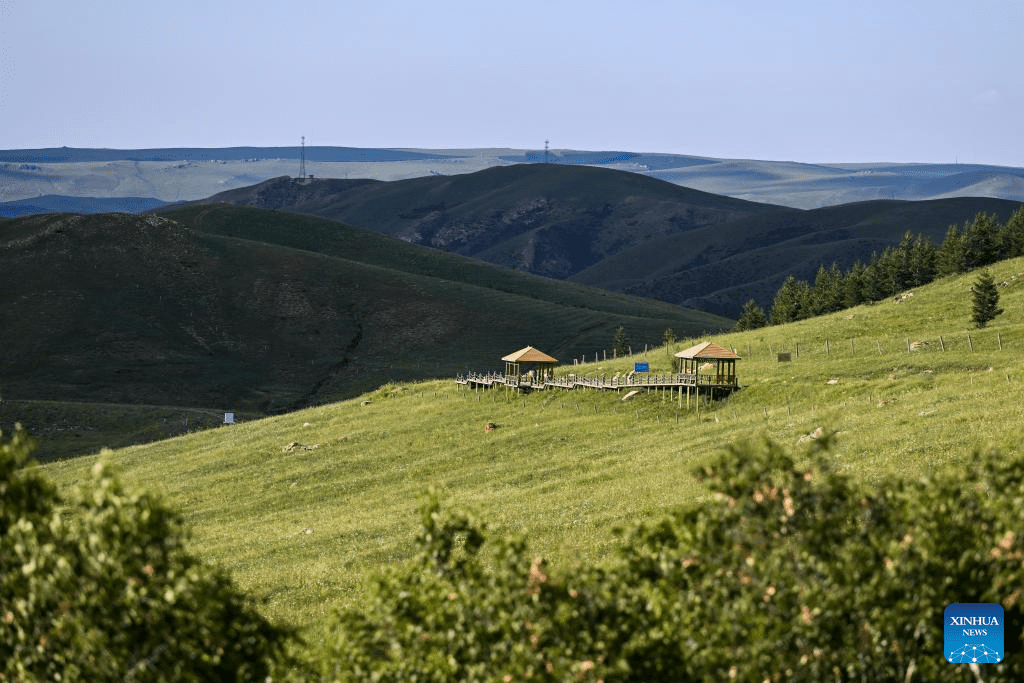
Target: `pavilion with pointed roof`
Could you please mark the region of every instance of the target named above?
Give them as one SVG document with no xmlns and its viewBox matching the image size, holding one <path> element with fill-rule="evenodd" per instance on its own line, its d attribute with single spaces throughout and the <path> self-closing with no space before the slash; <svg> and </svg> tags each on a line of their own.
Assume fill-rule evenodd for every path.
<svg viewBox="0 0 1024 683">
<path fill-rule="evenodd" d="M 535 376 L 540 379 L 553 375 L 553 368 L 558 364 L 558 360 L 531 346 L 528 346 L 501 358 L 506 363 L 505 376 L 510 377 L 519 377 L 533 370 L 537 371 Z"/>
<path fill-rule="evenodd" d="M 741 359 L 736 353 L 711 342 L 704 342 L 674 354 L 679 360 L 678 373 L 694 375 L 697 379 L 697 384 L 711 384 L 717 386 L 725 386 L 738 387 L 736 372 L 736 361 Z M 713 372 L 709 374 L 706 370 L 713 363 Z"/>
</svg>

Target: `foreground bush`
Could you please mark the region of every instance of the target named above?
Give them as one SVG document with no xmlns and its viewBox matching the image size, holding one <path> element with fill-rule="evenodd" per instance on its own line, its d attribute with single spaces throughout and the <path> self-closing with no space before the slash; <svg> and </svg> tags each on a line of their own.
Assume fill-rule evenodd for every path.
<svg viewBox="0 0 1024 683">
<path fill-rule="evenodd" d="M 442 513 L 435 497 L 424 509 L 419 553 L 414 564 L 380 574 L 368 605 L 339 615 L 319 656 L 324 680 L 439 681 L 767 681 L 975 681 L 977 675 L 966 665 L 951 665 L 943 659 L 943 609 L 951 602 L 1000 602 L 1005 608 L 1008 657 L 1001 663 L 979 667 L 985 681 L 1024 681 L 1020 645 L 1024 495 L 1024 462 L 1019 458 L 974 455 L 964 467 L 929 480 L 884 482 L 876 488 L 857 484 L 829 466 L 829 439 L 820 440 L 802 467 L 772 443 L 733 448 L 698 473 L 712 492 L 712 500 L 628 533 L 618 556 L 604 567 L 572 567 L 555 573 L 517 537 L 486 539 L 484 528 L 465 515 Z"/>
<path fill-rule="evenodd" d="M 126 492 L 102 463 L 93 468 L 92 480 L 64 500 L 35 470 L 25 467 L 30 448 L 29 440 L 20 431 L 0 444 L 0 680 L 135 681 L 265 680 L 282 656 L 288 633 L 268 623 L 222 571 L 199 562 L 182 547 L 186 534 L 179 517 L 150 495 Z"/>
</svg>

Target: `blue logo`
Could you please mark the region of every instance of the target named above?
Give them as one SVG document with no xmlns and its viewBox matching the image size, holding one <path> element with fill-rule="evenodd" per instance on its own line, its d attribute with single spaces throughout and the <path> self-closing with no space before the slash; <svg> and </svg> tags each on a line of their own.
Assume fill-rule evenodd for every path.
<svg viewBox="0 0 1024 683">
<path fill-rule="evenodd" d="M 954 603 L 947 606 L 944 613 L 944 655 L 949 663 L 1000 663 L 1005 655 L 1004 646 L 1004 611 L 1001 605 L 994 603 Z"/>
</svg>

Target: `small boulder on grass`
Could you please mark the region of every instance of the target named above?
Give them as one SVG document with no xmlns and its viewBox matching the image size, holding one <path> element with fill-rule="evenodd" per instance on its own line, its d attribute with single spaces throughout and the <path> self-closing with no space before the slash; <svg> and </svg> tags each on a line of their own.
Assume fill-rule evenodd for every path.
<svg viewBox="0 0 1024 683">
<path fill-rule="evenodd" d="M 302 444 L 298 442 L 291 442 L 282 449 L 283 452 L 291 452 L 301 450 L 310 451 L 318 448 L 319 444 L 308 445 Z"/>
</svg>

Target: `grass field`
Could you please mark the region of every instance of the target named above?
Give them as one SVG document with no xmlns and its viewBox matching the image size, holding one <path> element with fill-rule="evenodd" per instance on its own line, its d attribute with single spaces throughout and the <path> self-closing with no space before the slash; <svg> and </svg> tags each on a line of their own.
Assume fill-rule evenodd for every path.
<svg viewBox="0 0 1024 683">
<path fill-rule="evenodd" d="M 659 341 L 668 327 L 683 335 L 730 328 L 732 320 L 700 311 L 515 272 L 317 218 L 258 209 L 207 206 L 169 211 L 171 218 L 120 214 L 76 216 L 58 214 L 0 221 L 0 402 L 0 427 L 21 419 L 52 435 L 76 426 L 79 436 L 43 446 L 55 458 L 86 453 L 90 442 L 115 447 L 136 443 L 143 432 L 162 438 L 182 432 L 164 429 L 166 415 L 134 410 L 128 406 L 185 407 L 199 411 L 274 414 L 353 397 L 391 381 L 402 382 L 452 376 L 532 344 L 563 360 L 610 348 L 616 328 L 623 325 L 638 347 Z M 40 401 L 68 403 L 73 420 L 41 406 Z M 116 404 L 124 422 L 107 420 L 98 404 Z"/>
<path fill-rule="evenodd" d="M 918 290 L 901 302 L 888 301 L 788 325 L 714 337 L 714 342 L 738 350 L 741 391 L 714 405 L 651 391 L 625 403 L 612 391 L 550 391 L 519 395 L 502 390 L 473 392 L 446 380 L 387 385 L 355 399 L 120 450 L 108 455 L 131 485 L 158 490 L 192 524 L 194 551 L 227 567 L 242 587 L 267 600 L 265 610 L 272 618 L 315 629 L 323 616 L 338 607 L 359 604 L 365 572 L 409 557 L 424 492 L 434 486 L 448 505 L 475 511 L 494 531 L 527 531 L 532 548 L 558 563 L 601 561 L 617 543 L 611 530 L 702 499 L 691 470 L 728 443 L 767 436 L 789 447 L 817 428 L 840 431 L 834 453 L 840 468 L 869 483 L 893 476 L 917 476 L 958 464 L 972 449 L 994 447 L 1015 452 L 1024 414 L 1020 399 L 1024 345 L 1024 259 L 992 266 L 1006 312 L 983 330 L 970 329 L 970 287 L 977 274 L 948 278 Z M 45 472 L 64 487 L 84 479 L 93 456 L 44 465 Z M 636 357 L 559 369 L 563 372 L 612 373 L 630 368 Z M 695 342 L 689 339 L 645 355 L 654 372 L 668 370 L 670 353 Z M 791 352 L 792 362 L 778 362 L 779 351 Z M 501 426 L 485 433 L 488 421 Z"/>
</svg>

